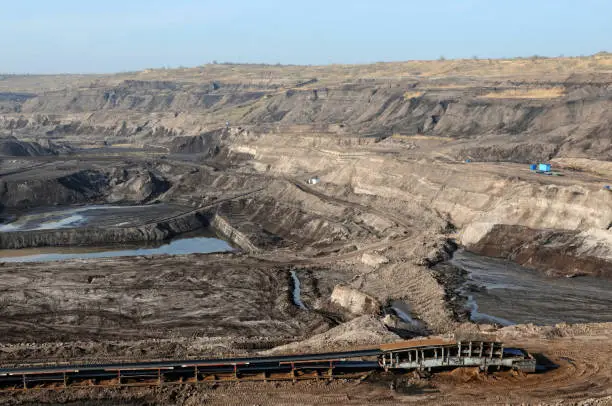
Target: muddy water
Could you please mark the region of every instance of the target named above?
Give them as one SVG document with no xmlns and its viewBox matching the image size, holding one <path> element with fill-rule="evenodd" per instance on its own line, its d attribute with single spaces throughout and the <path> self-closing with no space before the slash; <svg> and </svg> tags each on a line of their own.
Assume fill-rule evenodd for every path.
<svg viewBox="0 0 612 406">
<path fill-rule="evenodd" d="M 416 326 L 420 326 L 420 322 L 413 318 L 412 314 L 412 310 L 409 304 L 403 301 L 399 300 L 393 300 L 390 304 L 390 309 L 393 310 L 399 319 L 406 323 Z"/>
<path fill-rule="evenodd" d="M 405 325 L 398 325 L 397 328 L 408 329 L 416 329 L 421 330 L 426 328 L 426 325 L 422 321 L 415 318 L 412 308 L 409 304 L 401 300 L 392 300 L 389 304 L 387 311 L 391 310 L 390 311 L 396 315 Z"/>
<path fill-rule="evenodd" d="M 142 244 L 118 245 L 103 247 L 56 247 L 13 250 L 0 250 L 0 262 L 40 262 L 76 259 L 82 259 L 116 257 L 152 255 L 177 255 L 197 253 L 207 253 L 232 251 L 234 249 L 226 242 L 215 237 L 196 237 L 177 239 L 154 246 Z"/>
<path fill-rule="evenodd" d="M 467 305 L 473 321 L 489 323 L 493 322 L 504 325 L 519 323 L 532 323 L 541 325 L 565 322 L 571 323 L 612 321 L 612 281 L 592 277 L 558 278 L 548 277 L 543 273 L 527 269 L 509 261 L 480 256 L 460 250 L 456 252 L 450 263 L 454 266 L 468 272 L 467 279 L 461 290 L 462 295 L 467 297 Z"/>
<path fill-rule="evenodd" d="M 0 232 L 9 233 L 13 231 L 46 230 L 92 226 L 97 227 L 118 227 L 142 224 L 182 213 L 189 209 L 182 206 L 162 204 L 136 206 L 92 205 L 68 208 L 51 208 L 23 213 L 8 223 L 0 224 Z M 201 253 L 224 252 L 234 250 L 227 242 L 219 239 L 209 230 L 202 230 L 192 233 L 184 234 L 179 238 L 161 243 L 146 242 L 129 244 L 117 244 L 104 246 L 54 247 L 8 250 L 0 250 L 0 262 L 39 262 L 78 259 L 168 254 L 173 255 Z"/>
<path fill-rule="evenodd" d="M 292 294 L 293 298 L 293 303 L 301 309 L 307 309 L 301 299 L 301 290 L 300 281 L 297 275 L 296 271 L 292 270 L 291 275 L 293 283 L 293 290 Z"/>
</svg>

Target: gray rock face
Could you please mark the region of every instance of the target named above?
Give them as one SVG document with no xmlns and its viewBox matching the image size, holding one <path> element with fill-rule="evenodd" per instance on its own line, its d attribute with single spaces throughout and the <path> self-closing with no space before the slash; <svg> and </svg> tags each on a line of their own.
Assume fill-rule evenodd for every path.
<svg viewBox="0 0 612 406">
<path fill-rule="evenodd" d="M 112 203 L 126 201 L 147 202 L 169 189 L 170 183 L 162 177 L 150 171 L 134 171 L 130 172 L 123 170 L 113 170 L 109 176 L 110 180 L 109 184 L 110 188 L 110 192 L 106 198 L 107 202 Z"/>
<path fill-rule="evenodd" d="M 209 225 L 208 217 L 194 212 L 189 214 L 157 223 L 134 227 L 81 228 L 48 230 L 22 231 L 0 233 L 0 249 L 14 249 L 53 246 L 73 246 L 98 245 L 147 241 L 162 241 L 186 232 L 193 231 Z"/>
<path fill-rule="evenodd" d="M 20 209 L 58 205 L 82 204 L 87 203 L 131 203 L 136 204 L 149 202 L 170 188 L 171 183 L 161 176 L 143 168 L 119 169 L 114 168 L 108 171 L 90 169 L 80 170 L 64 175 L 59 171 L 57 177 L 9 177 L 5 179 L 0 179 L 0 207 L 12 209 Z"/>
<path fill-rule="evenodd" d="M 103 172 L 92 170 L 83 170 L 49 179 L 44 177 L 30 178 L 9 178 L 0 180 L 0 204 L 6 208 L 21 209 L 43 206 L 76 204 L 96 201 L 102 197 L 108 184 L 108 178 Z"/>
<path fill-rule="evenodd" d="M 173 152 L 214 154 L 218 145 L 218 134 L 211 130 L 219 127 L 228 120 L 235 126 L 257 127 L 262 130 L 308 126 L 322 129 L 339 126 L 352 135 L 383 137 L 396 133 L 409 135 L 418 134 L 466 139 L 487 138 L 459 154 L 483 160 L 509 160 L 523 162 L 548 159 L 559 156 L 587 156 L 600 159 L 612 159 L 612 93 L 608 77 L 596 82 L 578 78 L 547 82 L 472 82 L 468 85 L 450 80 L 445 87 L 435 83 L 396 80 L 385 84 L 373 81 L 310 89 L 298 87 L 279 93 L 277 85 L 229 84 L 188 84 L 177 81 L 125 81 L 117 85 L 94 88 L 76 88 L 42 93 L 21 101 L 20 114 L 0 117 L 0 129 L 20 129 L 54 136 L 99 134 L 104 137 L 134 137 L 156 144 L 165 144 Z M 560 95 L 540 98 L 485 97 L 507 88 L 527 91 L 534 88 L 561 88 Z M 150 120 L 152 113 L 160 115 L 164 120 Z M 406 89 L 413 89 L 413 96 L 407 95 Z"/>
<path fill-rule="evenodd" d="M 173 138 L 170 144 L 170 151 L 177 153 L 197 153 L 208 157 L 212 157 L 219 153 L 222 138 L 224 134 L 224 130 L 216 130 L 197 136 L 187 136 L 181 137 L 181 136 Z"/>
<path fill-rule="evenodd" d="M 604 255 L 597 250 L 597 245 L 589 244 L 588 233 L 584 233 L 574 230 L 551 230 L 533 229 L 525 226 L 497 224 L 478 242 L 469 246 L 469 250 L 478 254 L 512 260 L 517 263 L 528 268 L 544 271 L 552 275 L 572 276 L 579 275 L 591 275 L 608 278 L 612 278 L 612 263 L 608 255 Z M 608 254 L 607 244 L 602 242 L 601 247 Z"/>
<path fill-rule="evenodd" d="M 30 142 L 20 141 L 12 137 L 8 137 L 4 138 L 0 138 L 0 155 L 15 157 L 38 156 L 54 155 L 56 152 L 52 149 L 50 144 L 47 143 L 47 146 L 43 146 L 35 142 Z"/>
<path fill-rule="evenodd" d="M 347 287 L 347 286 L 338 285 L 335 286 L 330 299 L 332 303 L 337 305 L 353 314 L 359 315 L 368 314 L 376 314 L 380 309 L 381 305 L 379 301 L 372 296 L 358 290 Z"/>
</svg>

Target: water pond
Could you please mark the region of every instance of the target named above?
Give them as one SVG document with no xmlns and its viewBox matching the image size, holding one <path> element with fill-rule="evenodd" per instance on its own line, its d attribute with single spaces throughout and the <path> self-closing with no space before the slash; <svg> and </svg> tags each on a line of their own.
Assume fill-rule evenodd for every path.
<svg viewBox="0 0 612 406">
<path fill-rule="evenodd" d="M 561 322 L 576 323 L 612 321 L 612 281 L 588 276 L 571 278 L 548 277 L 545 273 L 527 269 L 510 261 L 480 256 L 460 249 L 449 262 L 454 266 L 468 272 L 467 279 L 461 289 L 463 295 L 467 297 L 467 305 L 473 321 L 506 325 L 513 324 L 532 323 L 540 325 L 556 324 Z"/>
</svg>

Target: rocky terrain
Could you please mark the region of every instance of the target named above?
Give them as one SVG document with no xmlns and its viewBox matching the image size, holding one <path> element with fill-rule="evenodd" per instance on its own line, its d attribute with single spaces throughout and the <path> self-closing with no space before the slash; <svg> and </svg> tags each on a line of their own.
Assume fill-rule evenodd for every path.
<svg viewBox="0 0 612 406">
<path fill-rule="evenodd" d="M 185 140 L 172 140 L 176 136 L 193 136 L 207 133 L 209 139 L 215 138 L 214 132 L 228 121 L 233 125 L 253 126 L 270 131 L 307 132 L 329 132 L 351 136 L 387 137 L 393 134 L 408 135 L 418 134 L 463 140 L 478 137 L 480 142 L 454 150 L 454 156 L 462 158 L 468 155 L 481 160 L 527 161 L 566 157 L 610 159 L 610 69 L 612 58 L 607 54 L 581 58 L 410 62 L 355 66 L 309 67 L 280 67 L 261 65 L 212 65 L 172 71 L 150 71 L 104 76 L 78 76 L 68 85 L 65 78 L 5 76 L 0 83 L 0 89 L 13 108 L 2 110 L 0 126 L 3 130 L 55 139 L 75 134 L 82 143 L 89 136 L 115 143 L 149 144 L 170 143 L 173 149 L 186 147 Z"/>
<path fill-rule="evenodd" d="M 263 385 L 251 389 L 258 400 L 272 395 L 287 403 L 449 403 L 550 402 L 569 397 L 577 402 L 604 402 L 612 396 L 609 371 L 611 321 L 593 313 L 579 325 L 504 327 L 471 323 L 457 274 L 439 272 L 459 247 L 487 256 L 509 259 L 549 278 L 591 276 L 607 282 L 612 276 L 612 192 L 606 188 L 612 178 L 612 56 L 605 54 L 579 58 L 410 62 L 351 66 L 306 67 L 255 65 L 208 65 L 196 68 L 88 76 L 2 76 L 0 88 L 0 218 L 4 223 L 35 210 L 93 204 L 143 205 L 142 211 L 127 225 L 2 232 L 0 248 L 90 245 L 163 240 L 201 228 L 212 228 L 238 248 L 234 253 L 207 255 L 149 256 L 25 264 L 0 262 L 0 322 L 7 333 L 0 343 L 0 360 L 5 366 L 33 362 L 132 360 L 344 349 L 416 336 L 481 334 L 502 339 L 552 360 L 560 368 L 545 375 L 440 376 L 410 380 L 408 393 L 389 389 L 388 377 L 372 377 L 358 386 L 342 383 L 283 391 L 301 393 L 286 397 Z M 223 402 L 225 396 L 246 389 L 237 385 L 218 391 L 202 388 L 182 393 L 168 389 L 61 392 L 57 395 L 10 394 L 7 404 L 109 399 L 141 403 Z M 526 163 L 552 162 L 554 175 L 535 173 Z M 158 202 L 183 210 L 147 215 L 147 208 Z M 392 307 L 399 300 L 413 321 L 408 321 Z M 299 281 L 300 304 L 293 297 Z"/>
<path fill-rule="evenodd" d="M 4 156 L 11 156 L 15 157 L 20 156 L 39 156 L 52 155 L 57 152 L 50 148 L 44 147 L 38 143 L 34 142 L 23 142 L 14 137 L 5 137 L 0 139 L 0 153 Z"/>
</svg>

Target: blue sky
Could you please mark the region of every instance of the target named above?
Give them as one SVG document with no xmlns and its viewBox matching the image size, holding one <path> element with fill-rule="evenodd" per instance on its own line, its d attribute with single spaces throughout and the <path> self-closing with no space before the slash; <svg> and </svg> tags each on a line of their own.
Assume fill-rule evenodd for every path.
<svg viewBox="0 0 612 406">
<path fill-rule="evenodd" d="M 195 66 L 214 61 L 283 63 L 304 64 L 357 63 L 419 59 L 487 57 L 586 55 L 604 50 L 612 51 L 612 0 L 313 0 L 303 1 L 281 0 L 171 0 L 0 0 L 0 73 L 71 73 L 114 72 L 159 67 Z"/>
</svg>

